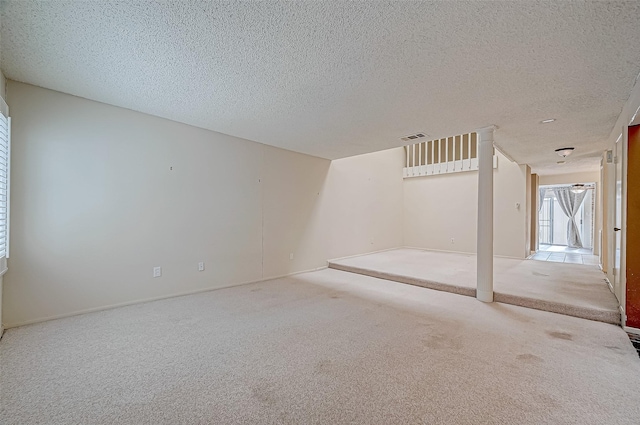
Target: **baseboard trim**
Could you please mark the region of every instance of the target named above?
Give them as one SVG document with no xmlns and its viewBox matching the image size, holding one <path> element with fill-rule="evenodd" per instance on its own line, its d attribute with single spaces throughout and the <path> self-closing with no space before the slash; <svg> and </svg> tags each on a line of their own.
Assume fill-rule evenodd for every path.
<svg viewBox="0 0 640 425">
<path fill-rule="evenodd" d="M 364 253 L 347 256 L 343 257 L 335 258 L 327 260 L 327 263 L 337 261 L 353 258 L 364 256 L 368 255 L 373 254 L 390 251 L 404 248 L 406 248 L 402 246 L 398 246 L 400 247 L 395 247 L 383 249 L 375 251 Z"/>
<path fill-rule="evenodd" d="M 403 246 L 402 249 L 409 249 L 423 251 L 431 252 L 448 253 L 459 254 L 476 256 L 476 252 L 467 252 L 459 251 L 447 250 L 428 248 L 421 247 L 407 246 Z"/>
<path fill-rule="evenodd" d="M 606 282 L 611 292 L 615 294 L 614 289 L 611 283 L 608 278 L 609 277 L 605 277 L 605 279 L 604 279 Z"/>
<path fill-rule="evenodd" d="M 323 270 L 328 268 L 328 264 L 323 266 L 306 270 L 280 275 L 276 275 L 271 277 L 265 277 L 262 279 L 256 281 L 244 283 L 245 284 L 255 283 L 289 277 L 301 274 L 313 272 Z"/>
<path fill-rule="evenodd" d="M 417 247 L 407 246 L 403 246 L 402 249 L 411 249 L 430 252 L 448 253 L 468 255 L 476 256 L 478 254 L 475 252 L 469 252 L 457 251 L 445 250 L 429 248 Z M 494 258 L 500 258 L 520 260 L 525 260 L 529 257 L 518 257 L 499 255 L 494 254 Z M 399 249 L 398 247 L 393 249 Z"/>
<path fill-rule="evenodd" d="M 328 265 L 316 268 L 306 270 L 249 281 L 236 283 L 220 286 L 204 288 L 167 295 L 120 303 L 80 310 L 74 312 L 51 316 L 10 324 L 4 324 L 3 330 L 54 320 L 102 311 L 151 302 L 212 291 L 273 280 L 321 270 L 328 268 Z"/>
</svg>

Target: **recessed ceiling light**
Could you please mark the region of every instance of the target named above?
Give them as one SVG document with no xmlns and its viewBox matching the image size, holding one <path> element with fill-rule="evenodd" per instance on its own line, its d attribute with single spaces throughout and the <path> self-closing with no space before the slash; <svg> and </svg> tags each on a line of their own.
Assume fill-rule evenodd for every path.
<svg viewBox="0 0 640 425">
<path fill-rule="evenodd" d="M 564 158 L 565 158 L 571 154 L 574 150 L 574 147 L 563 147 L 565 148 L 560 148 L 555 150 L 556 153 L 560 156 Z"/>
<path fill-rule="evenodd" d="M 551 123 L 557 120 L 554 118 L 551 119 L 546 119 L 541 121 L 542 124 Z"/>
</svg>

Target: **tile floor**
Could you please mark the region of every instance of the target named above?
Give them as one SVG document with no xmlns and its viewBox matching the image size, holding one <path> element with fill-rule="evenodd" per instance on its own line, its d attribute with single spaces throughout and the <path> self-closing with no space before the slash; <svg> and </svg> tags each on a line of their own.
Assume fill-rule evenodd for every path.
<svg viewBox="0 0 640 425">
<path fill-rule="evenodd" d="M 593 255 L 591 249 L 583 248 L 578 249 L 565 246 L 551 245 L 540 245 L 539 251 L 529 257 L 529 259 L 541 261 L 560 262 L 576 264 L 597 265 L 600 263 L 598 256 Z"/>
</svg>

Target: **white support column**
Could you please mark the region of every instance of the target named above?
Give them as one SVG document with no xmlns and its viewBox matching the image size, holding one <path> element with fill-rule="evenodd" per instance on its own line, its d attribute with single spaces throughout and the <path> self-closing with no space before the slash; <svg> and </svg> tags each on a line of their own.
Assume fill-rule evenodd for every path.
<svg viewBox="0 0 640 425">
<path fill-rule="evenodd" d="M 493 302 L 493 183 L 493 134 L 496 127 L 490 126 L 477 130 L 478 144 L 477 143 L 478 166 L 478 214 L 477 237 L 477 299 L 484 302 Z"/>
<path fill-rule="evenodd" d="M 416 162 L 416 146 L 414 143 L 412 146 L 412 167 L 415 167 L 417 165 Z"/>
<path fill-rule="evenodd" d="M 410 164 L 409 166 L 410 153 L 409 150 L 410 146 L 408 144 L 406 147 L 406 168 L 409 168 Z"/>
</svg>

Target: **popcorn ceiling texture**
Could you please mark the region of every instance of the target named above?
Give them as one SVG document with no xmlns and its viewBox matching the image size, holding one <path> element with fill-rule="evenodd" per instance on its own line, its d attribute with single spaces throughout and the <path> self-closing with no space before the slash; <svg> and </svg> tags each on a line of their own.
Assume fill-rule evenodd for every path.
<svg viewBox="0 0 640 425">
<path fill-rule="evenodd" d="M 494 141 L 516 160 L 541 172 L 559 160 L 553 150 L 566 144 L 577 148 L 564 170 L 573 167 L 575 171 L 594 167 L 640 69 L 640 2 L 353 2 L 151 2 L 112 1 L 90 2 L 48 1 L 6 1 L 2 3 L 2 68 L 8 78 L 143 112 L 291 150 L 332 159 L 399 146 L 403 135 L 424 131 L 433 138 L 463 133 L 492 123 L 500 126 Z M 557 118 L 555 124 L 539 125 L 540 119 Z"/>
</svg>

